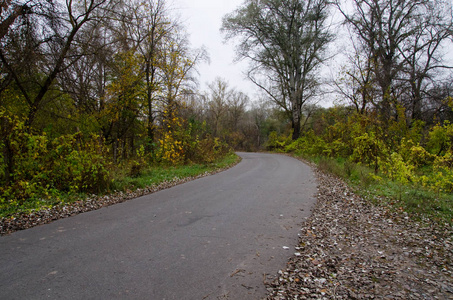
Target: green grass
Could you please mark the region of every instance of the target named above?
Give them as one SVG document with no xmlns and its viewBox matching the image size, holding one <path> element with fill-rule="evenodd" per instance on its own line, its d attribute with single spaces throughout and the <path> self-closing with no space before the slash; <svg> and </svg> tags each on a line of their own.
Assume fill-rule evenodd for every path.
<svg viewBox="0 0 453 300">
<path fill-rule="evenodd" d="M 132 191 L 136 189 L 157 185 L 166 181 L 172 180 L 176 177 L 180 179 L 197 176 L 207 172 L 212 172 L 216 170 L 225 168 L 234 164 L 240 160 L 238 156 L 232 153 L 212 164 L 197 164 L 174 166 L 167 166 L 157 165 L 144 168 L 133 172 L 134 176 L 131 175 L 131 164 L 122 165 L 111 171 L 114 175 L 109 188 L 104 194 L 119 191 Z M 0 204 L 0 217 L 8 217 L 22 212 L 27 213 L 33 210 L 38 210 L 48 208 L 61 204 L 68 204 L 85 199 L 90 195 L 84 194 L 70 194 L 60 191 L 55 190 L 44 198 L 29 199 L 21 203 L 14 201 L 6 201 Z"/>
<path fill-rule="evenodd" d="M 163 182 L 172 180 L 176 177 L 181 179 L 184 178 L 197 176 L 206 172 L 210 172 L 227 167 L 238 161 L 239 157 L 234 154 L 230 154 L 224 158 L 212 164 L 196 164 L 177 166 L 164 166 L 156 165 L 143 170 L 139 176 L 122 176 L 113 180 L 112 186 L 112 190 L 119 191 L 134 190 L 132 189 L 143 188 L 150 186 L 157 185 Z"/>
<path fill-rule="evenodd" d="M 365 189 L 363 188 L 358 189 L 359 193 L 368 196 L 367 198 L 372 199 L 378 204 L 390 207 L 396 210 L 405 211 L 415 218 L 420 219 L 427 218 L 441 224 L 448 224 L 453 225 L 453 195 L 448 193 L 437 193 L 413 184 L 403 185 L 385 179 L 380 182 L 374 182 Z"/>
<path fill-rule="evenodd" d="M 344 159 L 335 159 L 323 157 L 307 158 L 318 165 L 320 170 L 333 174 L 343 179 L 360 195 L 377 205 L 384 206 L 397 211 L 405 211 L 414 218 L 419 220 L 428 219 L 440 224 L 446 224 L 453 225 L 453 194 L 449 193 L 434 192 L 423 187 L 412 183 L 405 185 L 389 180 L 382 174 L 378 177 L 375 175 L 373 170 L 365 166 L 356 164 Z"/>
</svg>

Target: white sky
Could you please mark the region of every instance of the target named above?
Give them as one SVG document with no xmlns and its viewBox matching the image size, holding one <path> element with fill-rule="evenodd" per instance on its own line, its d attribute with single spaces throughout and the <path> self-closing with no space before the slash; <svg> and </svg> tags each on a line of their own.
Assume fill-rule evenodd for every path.
<svg viewBox="0 0 453 300">
<path fill-rule="evenodd" d="M 198 48 L 205 46 L 210 57 L 210 64 L 203 63 L 198 68 L 200 74 L 199 81 L 201 91 L 208 91 L 207 84 L 213 81 L 216 77 L 220 77 L 228 82 L 230 88 L 234 88 L 249 95 L 252 100 L 256 99 L 259 89 L 250 81 L 246 77 L 244 73 L 247 69 L 248 62 L 244 61 L 234 63 L 235 54 L 234 47 L 234 40 L 224 44 L 222 35 L 220 31 L 223 16 L 228 13 L 232 12 L 242 4 L 245 0 L 169 0 L 167 2 L 177 15 L 181 15 L 181 20 L 189 34 L 192 48 Z M 345 31 L 334 26 L 333 29 L 336 34 L 336 43 L 333 43 L 330 55 L 334 53 L 341 53 L 348 42 Z M 328 77 L 337 75 L 341 65 L 344 64 L 344 58 L 336 56 L 333 60 L 329 61 L 327 66 L 323 70 L 323 75 Z M 323 95 L 318 104 L 325 106 L 329 106 L 333 103 L 335 95 Z M 338 22 L 339 14 L 337 11 L 332 17 L 333 24 Z"/>
<path fill-rule="evenodd" d="M 198 67 L 200 75 L 200 90 L 207 90 L 207 84 L 213 81 L 216 77 L 220 77 L 228 82 L 230 88 L 234 88 L 247 94 L 251 97 L 257 92 L 256 86 L 247 79 L 244 74 L 247 68 L 247 62 L 240 62 L 234 63 L 235 54 L 233 42 L 226 44 L 223 43 L 223 36 L 220 32 L 220 28 L 222 24 L 222 19 L 225 14 L 232 12 L 242 4 L 243 0 L 173 0 L 171 5 L 181 17 L 181 21 L 185 26 L 189 34 L 192 48 L 198 48 L 205 46 L 208 52 L 210 59 L 210 64 L 204 63 Z"/>
<path fill-rule="evenodd" d="M 234 47 L 236 43 L 234 39 L 225 44 L 220 30 L 222 23 L 222 19 L 225 15 L 234 11 L 245 1 L 243 0 L 169 0 L 170 6 L 181 18 L 181 21 L 185 26 L 190 38 L 192 48 L 206 47 L 210 58 L 210 64 L 204 63 L 198 67 L 200 88 L 201 91 L 208 91 L 207 84 L 213 82 L 216 77 L 220 77 L 227 81 L 230 87 L 243 92 L 250 97 L 252 101 L 257 99 L 262 92 L 244 75 L 248 66 L 248 61 L 233 62 L 236 56 Z M 325 106 L 330 106 L 333 101 L 333 96 L 326 96 L 319 104 Z"/>
</svg>

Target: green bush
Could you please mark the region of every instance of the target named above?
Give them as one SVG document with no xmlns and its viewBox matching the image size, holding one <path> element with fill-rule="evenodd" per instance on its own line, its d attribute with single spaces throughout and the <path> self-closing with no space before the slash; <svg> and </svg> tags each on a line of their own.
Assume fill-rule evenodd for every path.
<svg viewBox="0 0 453 300">
<path fill-rule="evenodd" d="M 24 123 L 16 118 L 8 117 L 9 126 L 11 129 L 8 134 L 3 136 L 4 142 L 0 144 L 0 152 L 2 156 L 0 163 L 1 176 L 0 201 L 15 203 L 21 205 L 30 199 L 48 199 L 60 191 L 72 193 L 86 192 L 91 193 L 100 192 L 108 187 L 109 179 L 108 164 L 103 146 L 104 142 L 99 136 L 94 135 L 84 138 L 81 133 L 63 136 L 53 139 L 49 139 L 46 133 L 38 134 L 31 133 L 25 128 Z M 7 162 L 3 158 L 8 150 L 11 159 Z M 7 168 L 14 170 L 7 178 L 6 173 Z M 6 142 L 10 147 L 6 150 Z M 4 121 L 7 116 L 3 115 Z"/>
</svg>

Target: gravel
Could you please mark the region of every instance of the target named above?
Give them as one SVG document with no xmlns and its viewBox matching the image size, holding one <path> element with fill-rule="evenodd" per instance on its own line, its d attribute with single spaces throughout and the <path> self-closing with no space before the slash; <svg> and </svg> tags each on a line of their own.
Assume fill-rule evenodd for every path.
<svg viewBox="0 0 453 300">
<path fill-rule="evenodd" d="M 280 270 L 277 275 L 265 282 L 268 292 L 267 299 L 453 299 L 453 229 L 448 224 L 441 228 L 425 219 L 422 224 L 411 219 L 403 212 L 393 212 L 386 208 L 373 205 L 354 194 L 350 188 L 341 180 L 331 175 L 316 171 L 318 179 L 318 201 L 312 215 L 304 224 L 300 231 L 298 244 L 293 248 L 294 254 L 289 260 L 285 269 Z"/>
</svg>

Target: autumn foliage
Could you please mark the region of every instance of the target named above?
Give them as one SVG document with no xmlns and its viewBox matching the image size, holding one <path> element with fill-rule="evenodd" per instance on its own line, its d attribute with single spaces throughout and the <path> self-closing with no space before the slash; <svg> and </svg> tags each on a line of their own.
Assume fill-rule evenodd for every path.
<svg viewBox="0 0 453 300">
<path fill-rule="evenodd" d="M 293 141 L 284 135 L 278 136 L 275 132 L 270 135 L 267 147 L 286 152 L 293 152 L 310 157 L 321 156 L 346 159 L 345 161 L 369 167 L 372 171 L 373 178 L 379 180 L 379 177 L 385 177 L 401 184 L 416 184 L 437 192 L 453 192 L 453 125 L 447 120 L 438 123 L 430 127 L 421 121 L 413 122 L 409 127 L 403 109 L 399 110 L 398 118 L 392 119 L 385 123 L 375 114 L 345 113 L 344 107 L 337 107 L 326 110 L 321 117 L 315 121 L 316 126 L 306 131 L 304 135 L 297 140 Z"/>
</svg>

